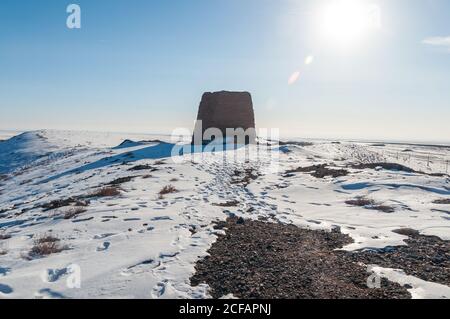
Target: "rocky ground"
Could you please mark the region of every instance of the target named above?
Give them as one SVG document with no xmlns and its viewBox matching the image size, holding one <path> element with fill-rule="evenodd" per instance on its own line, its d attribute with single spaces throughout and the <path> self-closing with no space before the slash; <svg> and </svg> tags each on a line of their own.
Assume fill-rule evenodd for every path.
<svg viewBox="0 0 450 319">
<path fill-rule="evenodd" d="M 382 279 L 380 289 L 372 289 L 367 287 L 367 279 L 370 275 L 366 266 L 353 259 L 353 255 L 336 250 L 351 242 L 351 238 L 337 230 L 332 232 L 302 229 L 295 226 L 247 220 L 235 217 L 220 223 L 215 228 L 226 230 L 212 246 L 207 257 L 197 263 L 196 273 L 191 279 L 191 285 L 206 283 L 211 287 L 211 295 L 217 298 L 230 294 L 239 298 L 261 298 L 265 299 L 284 298 L 411 298 L 405 287 Z"/>
<path fill-rule="evenodd" d="M 402 269 L 406 273 L 427 281 L 434 282 L 446 285 L 450 285 L 450 241 L 445 241 L 435 236 L 426 236 L 420 235 L 417 231 L 410 229 L 401 229 L 394 231 L 400 234 L 410 237 L 406 240 L 407 246 L 388 247 L 381 250 L 367 250 L 360 252 L 354 252 L 350 253 L 351 258 L 356 262 L 362 262 L 366 264 L 375 264 L 387 268 Z"/>
</svg>

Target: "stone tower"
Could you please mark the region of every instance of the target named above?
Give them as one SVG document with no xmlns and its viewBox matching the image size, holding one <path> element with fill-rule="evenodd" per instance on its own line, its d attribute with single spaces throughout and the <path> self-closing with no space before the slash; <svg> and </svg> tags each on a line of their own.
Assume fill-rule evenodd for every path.
<svg viewBox="0 0 450 319">
<path fill-rule="evenodd" d="M 203 94 L 198 111 L 197 121 L 195 126 L 192 144 L 206 144 L 218 138 L 214 132 L 221 132 L 222 136 L 227 142 L 251 144 L 255 143 L 256 138 L 254 113 L 252 99 L 250 93 L 246 92 L 237 92 L 222 91 L 218 92 L 208 92 Z M 235 131 L 230 135 L 230 129 Z"/>
</svg>

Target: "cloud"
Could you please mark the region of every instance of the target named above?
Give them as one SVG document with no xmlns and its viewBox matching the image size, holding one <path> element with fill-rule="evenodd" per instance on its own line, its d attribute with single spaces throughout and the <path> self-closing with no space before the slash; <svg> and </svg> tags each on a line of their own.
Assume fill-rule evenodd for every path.
<svg viewBox="0 0 450 319">
<path fill-rule="evenodd" d="M 446 36 L 448 37 L 431 37 L 425 38 L 422 42 L 423 44 L 441 47 L 445 48 L 449 50 L 450 50 L 450 36 Z"/>
</svg>

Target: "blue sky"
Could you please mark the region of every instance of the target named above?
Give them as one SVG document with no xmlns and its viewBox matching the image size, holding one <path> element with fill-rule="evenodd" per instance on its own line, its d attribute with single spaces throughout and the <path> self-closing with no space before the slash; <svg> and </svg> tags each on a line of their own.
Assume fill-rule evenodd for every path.
<svg viewBox="0 0 450 319">
<path fill-rule="evenodd" d="M 192 127 L 202 93 L 206 91 L 229 90 L 250 91 L 253 97 L 258 127 L 279 128 L 283 136 L 436 141 L 450 142 L 450 0 L 360 0 L 361 3 L 374 4 L 379 8 L 381 23 L 378 28 L 364 31 L 358 38 L 342 47 L 335 38 L 322 32 L 321 10 L 335 0 L 193 0 L 189 1 L 93 0 L 65 1 L 1 0 L 0 5 L 0 129 L 84 129 L 88 130 L 169 133 L 176 127 Z M 66 8 L 71 2 L 81 6 L 81 30 L 71 30 L 66 27 Z M 295 83 L 288 84 L 289 77 L 298 71 L 299 77 Z M 307 56 L 313 56 L 312 63 L 304 64 Z"/>
</svg>

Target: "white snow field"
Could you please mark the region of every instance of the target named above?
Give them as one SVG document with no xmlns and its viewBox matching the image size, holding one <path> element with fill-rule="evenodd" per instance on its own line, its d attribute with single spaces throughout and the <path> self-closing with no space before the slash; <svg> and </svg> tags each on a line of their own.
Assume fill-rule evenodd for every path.
<svg viewBox="0 0 450 319">
<path fill-rule="evenodd" d="M 432 203 L 438 199 L 450 199 L 450 178 L 446 175 L 432 174 L 446 172 L 445 161 L 450 158 L 450 147 L 406 145 L 316 141 L 312 145 L 250 146 L 227 152 L 227 160 L 223 161 L 223 152 L 205 152 L 193 158 L 188 154 L 171 159 L 170 151 L 174 144 L 159 142 L 154 139 L 170 141 L 170 137 L 132 134 L 54 131 L 36 131 L 21 134 L 0 143 L 0 234 L 4 239 L 0 239 L 0 298 L 209 298 L 208 286 L 190 287 L 189 279 L 194 273 L 195 263 L 206 255 L 209 248 L 222 230 L 215 230 L 213 222 L 225 219 L 231 214 L 254 219 L 265 217 L 274 222 L 290 223 L 313 229 L 331 229 L 338 226 L 355 241 L 343 249 L 349 250 L 404 245 L 407 237 L 391 231 L 401 228 L 413 228 L 425 235 L 434 235 L 450 241 L 450 205 Z M 413 298 L 450 298 L 450 287 L 421 280 L 397 270 L 375 267 L 374 271 L 392 281 L 410 285 Z M 349 170 L 348 176 L 317 178 L 306 173 L 285 174 L 286 170 L 318 164 Z M 58 243 L 65 250 L 46 256 L 33 256 L 30 252 L 36 241 L 45 234 L 60 239 Z M 347 167 L 351 163 L 374 163 L 396 162 L 421 172 L 410 172 L 381 169 L 357 169 Z M 394 209 L 391 213 L 347 205 L 345 201 L 359 197 L 365 196 Z M 69 206 L 50 209 L 44 204 L 72 198 L 88 200 L 89 204 L 71 218 L 65 218 L 75 207 Z M 133 177 L 119 185 L 120 195 L 96 197 L 91 195 L 111 182 L 122 177 Z M 232 181 L 235 170 L 253 169 L 260 176 L 245 187 Z M 178 191 L 159 197 L 158 192 L 166 185 L 173 185 Z M 244 153 L 261 150 L 260 156 L 245 160 Z M 238 200 L 236 208 L 213 205 Z M 137 165 L 150 165 L 142 170 L 129 170 Z M 269 158 L 279 159 L 275 166 L 269 167 Z"/>
</svg>

